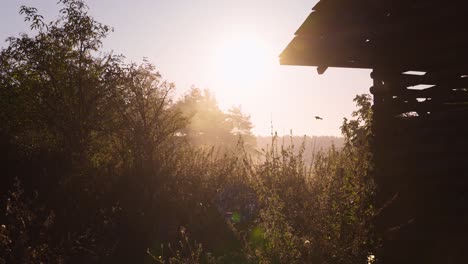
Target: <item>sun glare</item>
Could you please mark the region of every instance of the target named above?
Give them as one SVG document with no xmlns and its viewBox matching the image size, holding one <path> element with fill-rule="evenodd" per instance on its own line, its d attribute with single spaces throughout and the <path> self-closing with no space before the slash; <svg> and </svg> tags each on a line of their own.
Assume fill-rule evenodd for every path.
<svg viewBox="0 0 468 264">
<path fill-rule="evenodd" d="M 240 88 L 254 85 L 263 79 L 267 77 L 268 70 L 274 65 L 274 60 L 275 56 L 271 57 L 268 53 L 267 46 L 258 39 L 245 37 L 246 38 L 238 38 L 227 41 L 220 46 L 216 55 L 216 65 L 217 77 L 223 86 Z"/>
</svg>

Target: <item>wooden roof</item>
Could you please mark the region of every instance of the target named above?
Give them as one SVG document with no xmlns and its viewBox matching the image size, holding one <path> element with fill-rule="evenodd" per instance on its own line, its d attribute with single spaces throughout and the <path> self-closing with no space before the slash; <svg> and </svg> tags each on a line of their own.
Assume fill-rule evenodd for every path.
<svg viewBox="0 0 468 264">
<path fill-rule="evenodd" d="M 431 0 L 322 0 L 317 3 L 312 12 L 296 32 L 294 38 L 280 56 L 280 64 L 285 65 L 295 65 L 327 67 L 372 68 L 377 67 L 410 70 L 430 71 L 454 67 L 468 69 L 468 1 L 464 0 L 435 1 Z"/>
</svg>

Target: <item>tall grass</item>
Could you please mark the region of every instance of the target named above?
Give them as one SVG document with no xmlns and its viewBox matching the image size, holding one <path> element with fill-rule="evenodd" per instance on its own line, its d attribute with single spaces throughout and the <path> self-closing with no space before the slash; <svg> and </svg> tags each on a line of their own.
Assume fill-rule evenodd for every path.
<svg viewBox="0 0 468 264">
<path fill-rule="evenodd" d="M 214 110 L 220 131 L 224 131 L 230 140 L 240 135 L 244 136 L 235 147 L 198 147 L 190 143 L 187 128 L 190 120 L 182 114 L 172 95 L 174 85 L 165 81 L 150 63 L 126 64 L 121 56 L 108 55 L 96 57 L 110 28 L 101 24 L 88 15 L 86 6 L 82 0 L 62 0 L 61 15 L 57 21 L 46 22 L 35 8 L 22 7 L 21 12 L 37 32 L 34 36 L 23 35 L 9 39 L 8 46 L 0 51 L 0 169 L 3 174 L 0 197 L 0 263 L 295 263 L 365 263 L 376 245 L 369 219 L 373 216 L 372 200 L 373 190 L 369 146 L 371 112 L 369 96 L 357 96 L 358 109 L 351 120 L 345 120 L 342 129 L 345 140 L 344 147 L 315 153 L 307 161 L 304 145 L 283 144 L 273 135 L 271 145 L 259 156 L 250 156 L 252 144 L 251 125 L 247 116 L 235 109 L 230 114 L 231 122 L 226 122 L 223 113 Z M 240 130 L 232 134 L 233 123 L 241 123 Z"/>
<path fill-rule="evenodd" d="M 370 125 L 362 114 L 367 112 L 369 97 L 361 96 L 356 98 L 359 110 L 355 112 L 356 119 L 345 121 L 342 128 L 346 136 L 344 149 L 338 150 L 333 147 L 315 154 L 312 161 L 306 162 L 303 157 L 304 145 L 285 144 L 273 135 L 271 144 L 263 153 L 263 159 L 253 159 L 243 150 L 241 145 L 236 149 L 221 156 L 213 155 L 213 152 L 203 155 L 203 159 L 191 164 L 190 171 L 198 173 L 187 176 L 186 180 L 191 179 L 203 184 L 206 189 L 191 189 L 199 194 L 187 192 L 193 197 L 204 195 L 203 206 L 216 208 L 217 213 L 210 216 L 224 219 L 223 223 L 232 233 L 238 248 L 228 249 L 236 251 L 237 261 L 253 263 L 367 263 L 368 258 L 378 245 L 370 221 L 374 210 L 372 202 L 374 190 L 371 174 L 370 155 L 367 139 L 370 135 Z M 211 245 L 198 248 L 199 262 L 214 261 Z M 231 259 L 225 255 L 214 254 L 220 263 L 235 263 L 231 250 Z M 196 230 L 200 226 L 192 222 L 185 227 Z M 202 213 L 195 218 L 208 218 L 208 214 Z M 195 233 L 209 233 L 211 227 Z"/>
</svg>

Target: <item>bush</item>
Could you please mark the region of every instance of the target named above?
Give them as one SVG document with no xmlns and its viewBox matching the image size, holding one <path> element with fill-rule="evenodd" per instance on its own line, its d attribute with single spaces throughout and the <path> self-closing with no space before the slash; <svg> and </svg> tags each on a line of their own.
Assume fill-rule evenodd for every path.
<svg viewBox="0 0 468 264">
<path fill-rule="evenodd" d="M 2 147 L 0 167 L 5 174 L 0 203 L 0 262 L 7 263 L 152 263 L 364 263 L 376 245 L 369 220 L 373 213 L 373 189 L 368 142 L 370 135 L 370 104 L 368 96 L 359 96 L 356 100 L 359 107 L 354 120 L 345 120 L 342 127 L 346 145 L 340 150 L 334 148 L 313 155 L 312 161 L 304 161 L 304 146 L 282 145 L 273 137 L 271 147 L 263 152 L 263 157 L 251 157 L 254 142 L 249 117 L 236 107 L 226 114 L 219 111 L 213 98 L 199 95 L 175 102 L 172 93 L 174 85 L 164 80 L 151 63 L 125 64 L 122 56 L 97 56 L 102 40 L 111 29 L 89 17 L 85 3 L 79 0 L 62 0 L 61 18 L 48 24 L 34 8 L 22 7 L 21 12 L 37 34 L 31 37 L 27 35 L 9 39 L 9 46 L 0 52 L 0 143 Z M 189 114 L 193 100 L 209 100 L 209 117 L 217 120 L 216 129 L 224 133 L 215 138 L 219 145 L 210 147 L 208 134 L 215 132 L 195 126 Z M 200 142 L 194 144 L 190 139 L 198 138 Z"/>
</svg>

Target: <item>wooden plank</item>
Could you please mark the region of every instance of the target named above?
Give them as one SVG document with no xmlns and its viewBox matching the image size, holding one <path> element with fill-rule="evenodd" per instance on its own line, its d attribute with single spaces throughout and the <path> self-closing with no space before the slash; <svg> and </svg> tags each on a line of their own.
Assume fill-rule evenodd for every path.
<svg viewBox="0 0 468 264">
<path fill-rule="evenodd" d="M 441 6 L 431 3 L 426 4 L 416 3 L 411 12 L 404 9 L 389 9 L 393 14 L 388 18 L 382 15 L 356 16 L 358 11 L 343 13 L 346 5 L 336 6 L 332 8 L 323 8 L 331 3 L 326 4 L 319 2 L 322 7 L 311 14 L 295 34 L 307 36 L 313 45 L 309 45 L 310 52 L 326 54 L 322 60 L 310 59 L 300 59 L 302 65 L 319 66 L 329 62 L 328 66 L 357 67 L 372 68 L 376 65 L 386 64 L 396 67 L 406 67 L 414 69 L 436 69 L 438 65 L 445 67 L 452 61 L 468 61 L 468 53 L 465 48 L 468 44 L 468 39 L 465 35 L 465 26 L 468 22 L 468 15 L 466 11 L 455 4 L 448 3 Z M 295 64 L 294 60 L 283 58 L 284 64 Z M 359 66 L 349 62 L 359 60 Z M 307 52 L 302 51 L 298 56 L 305 56 Z M 366 43 L 366 39 L 370 41 L 371 47 Z M 336 57 L 339 52 L 342 57 Z M 335 56 L 330 59 L 326 56 Z M 355 1 L 353 5 L 358 5 Z"/>
</svg>

